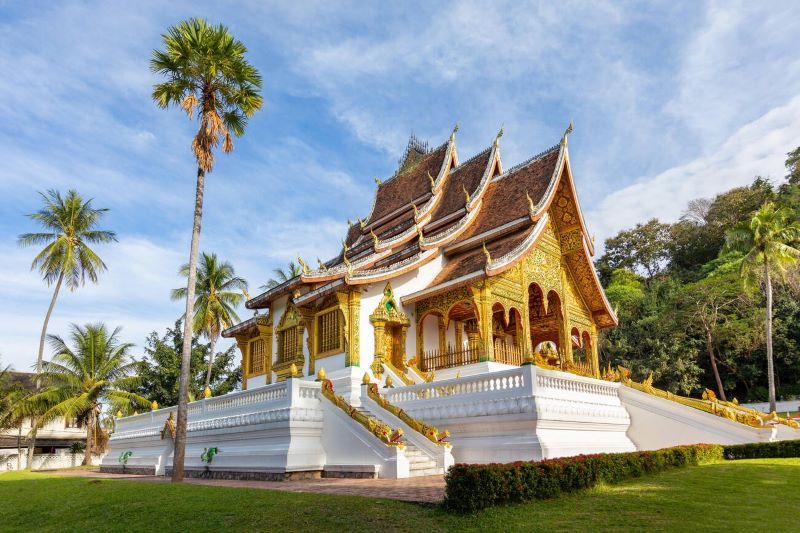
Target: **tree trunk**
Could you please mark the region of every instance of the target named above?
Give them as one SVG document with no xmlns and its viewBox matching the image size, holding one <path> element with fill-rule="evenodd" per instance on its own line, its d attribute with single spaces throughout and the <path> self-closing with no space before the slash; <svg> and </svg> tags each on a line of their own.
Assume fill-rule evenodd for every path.
<svg viewBox="0 0 800 533">
<path fill-rule="evenodd" d="M 196 188 L 196 198 L 190 251 L 186 306 L 185 311 L 181 367 L 174 453 L 172 482 L 183 482 L 184 474 L 185 448 L 186 440 L 188 411 L 188 394 L 190 370 L 192 337 L 193 333 L 192 322 L 200 231 L 201 227 L 204 185 L 204 171 L 198 166 Z"/>
<path fill-rule="evenodd" d="M 84 465 L 91 465 L 93 449 L 94 439 L 95 415 L 95 410 L 93 407 L 87 419 L 87 425 L 86 430 L 87 434 L 84 459 L 82 463 Z"/>
<path fill-rule="evenodd" d="M 776 395 L 774 373 L 773 353 L 772 330 L 772 317 L 773 297 L 771 279 L 769 268 L 769 263 L 765 260 L 764 264 L 765 274 L 766 306 L 766 336 L 767 358 L 768 385 L 770 409 L 770 412 L 776 412 Z"/>
<path fill-rule="evenodd" d="M 710 330 L 706 330 L 706 342 L 707 352 L 710 359 L 711 366 L 719 392 L 719 398 L 723 401 L 727 401 L 715 357 L 713 343 L 713 339 Z"/>
<path fill-rule="evenodd" d="M 210 386 L 210 382 L 212 370 L 212 366 L 215 358 L 215 352 L 216 338 L 212 336 L 210 340 L 210 346 L 209 365 L 207 371 L 205 386 L 208 387 Z"/>
<path fill-rule="evenodd" d="M 36 382 L 36 390 L 38 391 L 41 384 L 38 378 L 42 370 L 43 358 L 46 337 L 49 321 L 51 317 L 64 276 L 63 269 L 59 275 L 45 318 L 40 336 L 39 349 L 37 357 L 36 370 L 37 377 Z M 27 469 L 30 470 L 32 466 L 36 437 L 37 435 L 38 425 L 34 417 L 32 417 L 32 428 L 29 434 L 28 453 L 28 462 Z"/>
</svg>

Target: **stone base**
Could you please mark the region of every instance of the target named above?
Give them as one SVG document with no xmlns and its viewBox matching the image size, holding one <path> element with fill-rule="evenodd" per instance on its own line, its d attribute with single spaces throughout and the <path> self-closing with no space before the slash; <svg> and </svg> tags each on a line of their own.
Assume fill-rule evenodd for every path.
<svg viewBox="0 0 800 533">
<path fill-rule="evenodd" d="M 103 473 L 121 474 L 144 475 L 155 475 L 155 468 L 153 467 L 136 466 L 114 465 L 105 465 L 100 467 L 100 472 Z"/>
<path fill-rule="evenodd" d="M 376 472 L 368 472 L 328 471 L 322 471 L 322 478 L 351 479 L 377 479 L 378 476 Z"/>
<path fill-rule="evenodd" d="M 290 481 L 316 479 L 323 477 L 321 471 L 270 472 L 264 471 L 245 471 L 185 469 L 184 474 L 186 478 L 214 479 L 227 480 L 268 481 Z M 171 476 L 173 468 L 170 466 L 165 469 L 165 476 Z"/>
</svg>

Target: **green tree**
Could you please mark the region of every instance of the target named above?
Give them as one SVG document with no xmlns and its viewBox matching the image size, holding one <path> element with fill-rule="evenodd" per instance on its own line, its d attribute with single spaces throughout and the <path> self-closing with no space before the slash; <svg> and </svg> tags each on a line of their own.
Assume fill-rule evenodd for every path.
<svg viewBox="0 0 800 533">
<path fill-rule="evenodd" d="M 605 241 L 605 254 L 597 260 L 597 266 L 603 280 L 607 282 L 614 270 L 622 268 L 644 274 L 647 283 L 662 270 L 669 256 L 671 237 L 669 225 L 661 223 L 656 219 L 652 219 L 643 224 L 637 224 L 633 229 L 620 231 L 615 237 L 610 238 Z"/>
<path fill-rule="evenodd" d="M 19 246 L 46 245 L 33 259 L 31 269 L 39 271 L 48 286 L 55 284 L 53 293 L 42 327 L 36 365 L 36 373 L 41 373 L 45 341 L 48 326 L 62 283 L 66 282 L 66 285 L 72 292 L 84 284 L 87 278 L 95 284 L 100 273 L 106 270 L 106 265 L 90 245 L 116 241 L 115 232 L 97 229 L 99 222 L 108 210 L 104 208 L 96 209 L 92 207 L 92 200 L 85 200 L 74 190 L 69 190 L 65 196 L 54 190 L 50 190 L 45 193 L 40 193 L 44 204 L 40 210 L 27 216 L 41 225 L 44 231 L 23 234 L 18 237 Z M 34 417 L 28 451 L 28 465 L 32 464 L 38 422 Z"/>
<path fill-rule="evenodd" d="M 145 407 L 150 405 L 150 400 L 129 391 L 140 380 L 134 373 L 136 367 L 129 354 L 132 344 L 120 342 L 118 338 L 119 327 L 110 333 L 104 323 L 82 325 L 72 325 L 70 339 L 73 346 L 69 346 L 60 336 L 54 335 L 47 336 L 54 351 L 52 360 L 43 362 L 42 378 L 47 387 L 31 399 L 48 406 L 41 419 L 46 422 L 60 417 L 82 419 L 86 428 L 86 440 L 84 464 L 90 464 L 96 441 L 97 421 L 103 404 L 119 405 L 123 403 Z"/>
<path fill-rule="evenodd" d="M 273 288 L 301 274 L 302 270 L 300 266 L 293 261 L 290 261 L 287 266 L 287 269 L 278 268 L 272 269 L 275 277 L 268 280 L 266 284 L 261 286 L 260 289 L 265 291 Z"/>
<path fill-rule="evenodd" d="M 800 185 L 800 146 L 787 154 L 787 158 L 785 162 L 785 165 L 788 171 L 788 175 L 787 177 L 790 184 L 796 185 Z"/>
<path fill-rule="evenodd" d="M 164 406 L 176 405 L 178 401 L 179 383 L 181 364 L 181 350 L 183 342 L 182 329 L 182 320 L 179 319 L 172 328 L 168 328 L 163 336 L 153 331 L 148 337 L 144 346 L 145 357 L 137 363 L 137 373 L 141 379 L 135 390 L 139 394 Z M 241 368 L 236 364 L 237 358 L 234 345 L 219 353 L 212 359 L 211 378 L 209 386 L 214 396 L 222 395 L 235 390 L 241 381 Z M 205 386 L 205 380 L 208 373 L 208 353 L 210 348 L 209 344 L 201 344 L 195 336 L 192 341 L 189 395 L 192 399 L 202 398 Z"/>
<path fill-rule="evenodd" d="M 755 214 L 750 221 L 737 224 L 726 236 L 726 245 L 729 250 L 738 251 L 746 254 L 742 260 L 741 273 L 746 286 L 753 288 L 763 283 L 766 300 L 766 320 L 765 325 L 767 357 L 767 373 L 770 410 L 776 411 L 776 398 L 774 369 L 772 325 L 773 319 L 773 275 L 779 280 L 784 278 L 787 267 L 796 263 L 800 257 L 800 251 L 791 245 L 800 239 L 800 223 L 793 219 L 791 210 L 784 208 L 777 208 L 773 202 L 767 202 Z"/>
<path fill-rule="evenodd" d="M 234 267 L 227 261 L 220 262 L 215 253 L 209 254 L 204 252 L 201 256 L 196 280 L 193 325 L 193 334 L 203 334 L 210 342 L 208 369 L 205 386 L 209 386 L 216 344 L 222 331 L 240 321 L 235 309 L 244 299 L 247 288 L 247 281 L 235 275 Z M 173 289 L 171 294 L 173 301 L 186 298 L 186 288 Z M 188 278 L 189 264 L 184 264 L 180 270 L 180 275 Z"/>
<path fill-rule="evenodd" d="M 243 136 L 248 119 L 262 106 L 263 99 L 259 93 L 262 81 L 258 71 L 244 58 L 247 50 L 244 44 L 233 37 L 224 25 L 213 26 L 203 19 L 192 18 L 170 28 L 163 36 L 164 50 L 153 50 L 150 69 L 168 79 L 155 85 L 152 96 L 159 107 L 178 106 L 186 112 L 191 121 L 197 112 L 198 130 L 193 139 L 192 148 L 197 164 L 195 204 L 187 283 L 185 317 L 191 316 L 194 304 L 194 293 L 202 214 L 205 175 L 212 171 L 214 160 L 213 150 L 222 142 L 222 150 L 227 153 L 233 150 L 232 136 Z M 191 322 L 186 320 L 182 356 L 181 391 L 179 398 L 172 481 L 183 481 L 187 416 L 187 398 L 191 349 Z"/>
<path fill-rule="evenodd" d="M 17 441 L 18 445 L 17 456 L 17 470 L 21 469 L 22 453 L 21 449 L 22 435 L 22 426 L 26 416 L 23 407 L 23 402 L 29 393 L 20 382 L 12 379 L 12 375 L 8 368 L 0 366 L 0 430 L 17 429 L 18 433 Z"/>
</svg>

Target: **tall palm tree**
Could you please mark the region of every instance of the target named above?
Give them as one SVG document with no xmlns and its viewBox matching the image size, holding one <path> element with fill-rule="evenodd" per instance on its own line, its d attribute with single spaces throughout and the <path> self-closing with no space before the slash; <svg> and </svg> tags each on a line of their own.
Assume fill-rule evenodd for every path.
<svg viewBox="0 0 800 533">
<path fill-rule="evenodd" d="M 190 316 L 193 308 L 199 240 L 201 225 L 205 174 L 212 171 L 214 159 L 213 150 L 222 140 L 222 150 L 227 153 L 233 150 L 232 136 L 242 136 L 248 120 L 262 105 L 261 78 L 257 70 L 245 59 L 246 47 L 241 41 L 235 39 L 224 25 L 213 26 L 203 19 L 192 18 L 170 28 L 163 36 L 164 50 L 153 50 L 151 61 L 151 70 L 166 77 L 166 82 L 155 84 L 152 96 L 158 107 L 165 108 L 175 105 L 183 109 L 191 121 L 196 111 L 199 126 L 191 145 L 197 164 L 195 205 L 187 281 L 185 316 Z M 191 345 L 191 321 L 185 320 L 172 481 L 183 481 L 184 469 L 189 372 Z"/>
<path fill-rule="evenodd" d="M 287 269 L 277 268 L 273 269 L 275 277 L 268 280 L 268 282 L 260 287 L 261 290 L 268 290 L 277 286 L 301 274 L 302 270 L 300 266 L 291 260 L 288 264 Z"/>
<path fill-rule="evenodd" d="M 209 341 L 210 345 L 209 363 L 205 383 L 206 388 L 210 383 L 212 366 L 214 361 L 216 343 L 222 331 L 240 320 L 235 309 L 244 299 L 248 284 L 243 278 L 236 276 L 233 266 L 227 261 L 219 262 L 216 253 L 210 254 L 203 252 L 200 258 L 195 289 L 196 296 L 194 306 L 193 329 L 194 334 L 202 333 Z M 186 298 L 187 288 L 173 289 L 171 296 L 174 301 Z M 184 264 L 180 270 L 180 275 L 188 277 L 190 265 Z"/>
<path fill-rule="evenodd" d="M 767 202 L 756 212 L 750 220 L 739 223 L 726 234 L 726 249 L 740 251 L 746 254 L 741 264 L 741 273 L 746 286 L 755 288 L 762 279 L 766 298 L 766 330 L 768 381 L 770 411 L 776 411 L 776 396 L 774 374 L 772 331 L 773 283 L 773 275 L 782 280 L 788 267 L 800 260 L 800 250 L 796 247 L 800 239 L 800 222 L 793 219 L 792 212 L 786 208 L 777 208 L 773 202 Z"/>
<path fill-rule="evenodd" d="M 44 204 L 42 208 L 27 216 L 42 225 L 44 232 L 25 233 L 19 236 L 18 241 L 19 246 L 46 245 L 33 259 L 31 269 L 38 269 L 48 286 L 56 283 L 41 331 L 36 366 L 37 374 L 41 372 L 45 340 L 48 326 L 62 283 L 66 282 L 66 285 L 72 292 L 84 284 L 87 278 L 95 284 L 100 273 L 106 270 L 106 266 L 102 260 L 89 245 L 116 241 L 116 234 L 111 231 L 97 229 L 97 225 L 108 210 L 104 208 L 96 209 L 92 207 L 92 199 L 84 200 L 82 196 L 74 190 L 69 190 L 64 197 L 57 190 L 49 190 L 45 193 L 40 193 Z M 28 451 L 28 465 L 32 464 L 33 454 L 38 424 L 34 416 Z"/>
<path fill-rule="evenodd" d="M 84 420 L 86 429 L 86 440 L 84 464 L 90 464 L 98 429 L 98 420 L 103 403 L 109 405 L 123 403 L 143 407 L 151 405 L 147 399 L 129 391 L 140 379 L 134 375 L 136 364 L 130 356 L 131 343 L 120 342 L 118 338 L 120 327 L 110 333 L 104 323 L 82 325 L 72 325 L 70 338 L 73 346 L 69 346 L 60 336 L 48 335 L 49 341 L 54 350 L 52 360 L 43 362 L 42 380 L 47 387 L 31 398 L 31 403 L 45 405 L 47 409 L 41 417 L 44 423 L 60 417 Z"/>
</svg>

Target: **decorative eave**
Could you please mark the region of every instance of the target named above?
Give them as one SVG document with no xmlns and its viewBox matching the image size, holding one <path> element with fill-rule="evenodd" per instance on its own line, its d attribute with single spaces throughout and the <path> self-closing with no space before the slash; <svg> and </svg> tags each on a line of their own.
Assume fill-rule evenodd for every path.
<svg viewBox="0 0 800 533">
<path fill-rule="evenodd" d="M 485 270 L 479 270 L 470 273 L 434 286 L 428 287 L 419 291 L 412 293 L 400 298 L 401 302 L 404 306 L 412 304 L 417 302 L 440 294 L 471 283 L 486 276 Z"/>
<path fill-rule="evenodd" d="M 237 336 L 249 333 L 253 333 L 257 331 L 258 326 L 267 326 L 271 325 L 271 316 L 269 313 L 265 315 L 258 315 L 254 316 L 249 319 L 239 323 L 226 329 L 221 332 L 221 336 L 225 338 L 233 338 Z"/>
<path fill-rule="evenodd" d="M 593 316 L 600 314 L 607 314 L 611 318 L 612 324 L 601 326 L 601 328 L 618 326 L 619 321 L 609 301 L 608 300 L 593 264 L 588 246 L 585 238 L 583 241 L 583 259 L 588 262 L 589 268 L 593 275 L 593 278 L 596 288 L 600 295 L 603 303 L 604 309 L 600 311 L 593 311 Z"/>
<path fill-rule="evenodd" d="M 483 199 L 479 199 L 475 209 L 469 211 L 455 224 L 436 234 L 421 239 L 420 245 L 425 248 L 439 248 L 454 240 L 465 231 L 476 217 L 479 212 L 482 200 Z"/>
<path fill-rule="evenodd" d="M 385 267 L 374 269 L 357 271 L 347 275 L 344 281 L 349 285 L 355 285 L 366 284 L 386 280 L 404 274 L 422 266 L 432 260 L 438 257 L 437 249 L 433 249 L 423 251 L 403 260 Z"/>
<path fill-rule="evenodd" d="M 302 283 L 300 276 L 296 276 L 272 288 L 250 300 L 245 303 L 245 307 L 248 309 L 261 309 L 267 307 L 270 302 L 279 297 L 290 292 L 295 288 L 301 285 Z"/>
<path fill-rule="evenodd" d="M 545 215 L 536 222 L 535 222 L 528 235 L 513 249 L 504 255 L 487 263 L 485 270 L 487 276 L 494 276 L 502 273 L 511 268 L 526 255 L 529 251 L 535 247 L 542 235 L 549 219 L 549 215 L 546 212 Z"/>
<path fill-rule="evenodd" d="M 346 276 L 348 272 L 371 266 L 379 260 L 391 255 L 391 250 L 389 249 L 380 252 L 370 254 L 361 259 L 351 262 L 347 260 L 333 267 L 324 269 L 317 269 L 301 274 L 302 282 L 311 283 L 316 283 L 329 281 Z"/>
<path fill-rule="evenodd" d="M 298 306 L 303 306 L 319 298 L 335 292 L 337 288 L 345 286 L 345 281 L 341 278 L 325 284 L 295 299 L 295 304 Z"/>
<path fill-rule="evenodd" d="M 590 257 L 595 254 L 594 245 L 591 239 L 588 238 L 589 233 L 588 232 L 580 203 L 577 194 L 575 185 L 572 176 L 570 161 L 566 141 L 563 143 L 564 159 L 564 166 L 566 167 L 572 198 L 575 204 L 580 226 Z"/>
</svg>

